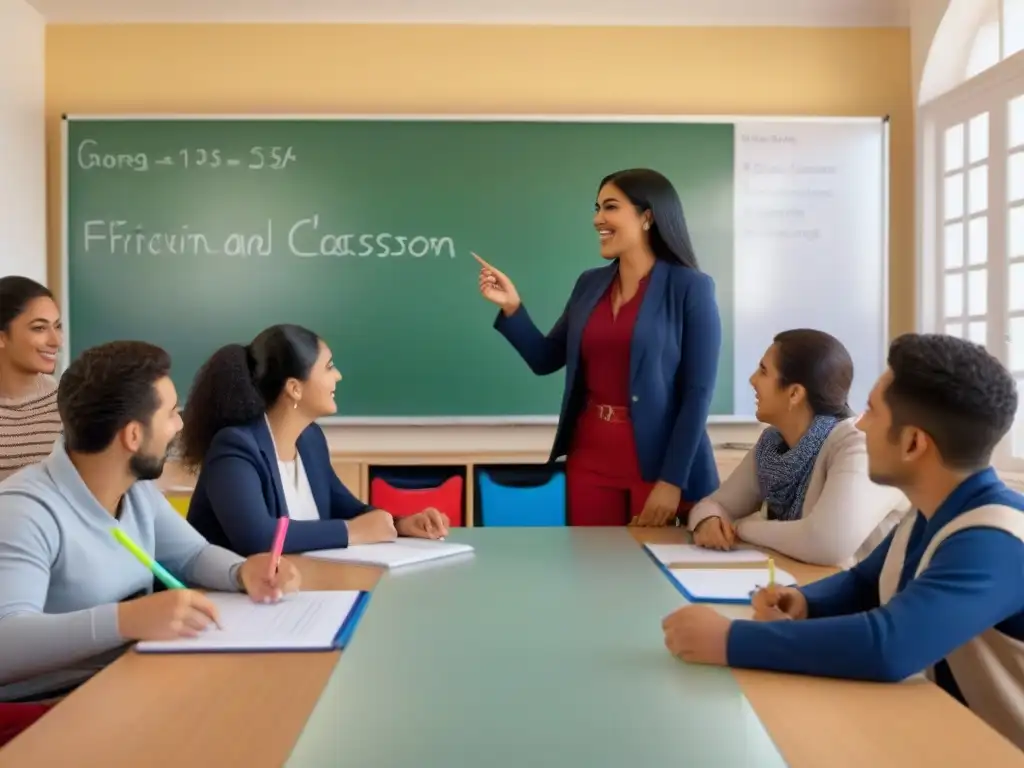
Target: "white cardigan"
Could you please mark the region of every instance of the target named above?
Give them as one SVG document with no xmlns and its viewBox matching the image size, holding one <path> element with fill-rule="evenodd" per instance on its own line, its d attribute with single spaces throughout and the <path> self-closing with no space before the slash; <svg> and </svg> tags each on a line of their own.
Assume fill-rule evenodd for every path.
<svg viewBox="0 0 1024 768">
<path fill-rule="evenodd" d="M 875 484 L 868 477 L 865 437 L 855 426 L 855 417 L 838 422 L 824 443 L 815 461 L 805 497 L 801 518 L 793 521 L 768 520 L 758 482 L 754 449 L 750 450 L 717 491 L 694 506 L 687 522 L 691 531 L 705 518 L 718 516 L 734 522 L 739 538 L 754 545 L 768 548 L 802 562 L 848 568 L 863 558 L 883 541 L 912 506 L 900 490 Z"/>
</svg>

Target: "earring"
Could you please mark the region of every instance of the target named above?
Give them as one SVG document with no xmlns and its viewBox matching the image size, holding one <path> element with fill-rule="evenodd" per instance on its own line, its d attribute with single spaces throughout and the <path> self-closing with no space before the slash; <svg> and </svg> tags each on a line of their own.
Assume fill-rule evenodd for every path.
<svg viewBox="0 0 1024 768">
<path fill-rule="evenodd" d="M 293 409 L 297 409 L 298 405 L 298 401 L 296 400 L 297 401 L 293 401 Z"/>
<path fill-rule="evenodd" d="M 650 227 L 650 224 L 647 222 L 646 221 L 643 225 L 643 229 L 644 231 L 648 231 Z"/>
</svg>

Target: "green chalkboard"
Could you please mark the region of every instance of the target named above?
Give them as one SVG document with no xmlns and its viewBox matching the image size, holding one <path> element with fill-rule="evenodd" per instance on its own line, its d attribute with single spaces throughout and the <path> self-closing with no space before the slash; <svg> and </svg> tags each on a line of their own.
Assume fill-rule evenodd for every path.
<svg viewBox="0 0 1024 768">
<path fill-rule="evenodd" d="M 609 172 L 628 167 L 653 167 L 670 177 L 682 196 L 700 263 L 717 281 L 724 339 L 713 414 L 732 414 L 733 125 L 728 123 L 560 122 L 525 120 L 362 119 L 110 119 L 66 118 L 67 307 L 70 355 L 111 339 L 136 338 L 163 345 L 173 355 L 175 383 L 184 399 L 196 370 L 215 348 L 230 341 L 246 342 L 265 326 L 283 322 L 306 324 L 329 342 L 344 378 L 339 391 L 339 415 L 354 417 L 517 417 L 557 415 L 564 376 L 535 377 L 491 326 L 496 310 L 477 293 L 477 266 L 469 251 L 478 252 L 512 277 L 536 321 L 546 330 L 557 319 L 581 270 L 602 264 L 591 220 L 598 181 Z"/>
</svg>

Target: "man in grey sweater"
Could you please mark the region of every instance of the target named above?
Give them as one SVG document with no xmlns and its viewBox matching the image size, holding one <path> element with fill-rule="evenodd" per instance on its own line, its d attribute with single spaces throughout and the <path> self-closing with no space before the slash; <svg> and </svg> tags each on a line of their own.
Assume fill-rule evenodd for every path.
<svg viewBox="0 0 1024 768">
<path fill-rule="evenodd" d="M 153 593 L 153 574 L 114 538 L 112 531 L 118 527 L 184 584 L 219 591 L 245 591 L 256 601 L 271 601 L 299 588 L 299 577 L 294 565 L 283 559 L 274 577 L 267 553 L 245 559 L 205 541 L 173 508 L 151 481 L 161 475 L 170 444 L 182 426 L 167 352 L 143 342 L 114 342 L 87 350 L 64 373 L 57 393 L 64 434 L 44 462 L 25 468 L 0 484 L 0 702 L 36 700 L 62 695 L 111 662 L 133 641 L 193 636 L 218 619 L 215 605 L 200 593 L 186 588 Z"/>
</svg>

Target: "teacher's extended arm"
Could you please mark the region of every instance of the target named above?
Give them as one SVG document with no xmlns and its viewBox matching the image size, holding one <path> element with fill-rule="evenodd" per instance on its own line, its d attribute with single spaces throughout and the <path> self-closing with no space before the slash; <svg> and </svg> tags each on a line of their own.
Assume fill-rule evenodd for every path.
<svg viewBox="0 0 1024 768">
<path fill-rule="evenodd" d="M 660 479 L 684 489 L 700 442 L 705 431 L 716 381 L 722 337 L 721 321 L 712 278 L 705 273 L 695 273 L 684 300 L 681 359 L 677 377 L 678 394 L 680 407 L 663 460 Z"/>
<path fill-rule="evenodd" d="M 567 333 L 569 309 L 576 295 L 579 284 L 579 279 L 560 317 L 546 336 L 539 330 L 522 303 L 507 315 L 504 310 L 500 310 L 493 326 L 508 340 L 535 374 L 546 375 L 557 372 L 567 364 Z"/>
</svg>

